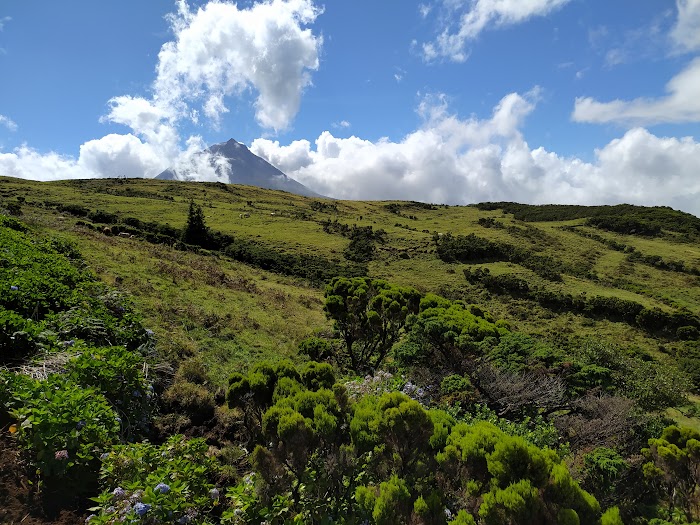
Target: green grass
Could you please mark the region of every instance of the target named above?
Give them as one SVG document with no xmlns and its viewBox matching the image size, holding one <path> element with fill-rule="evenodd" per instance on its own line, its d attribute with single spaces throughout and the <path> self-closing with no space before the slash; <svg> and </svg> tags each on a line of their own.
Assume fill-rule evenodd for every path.
<svg viewBox="0 0 700 525">
<path fill-rule="evenodd" d="M 436 257 L 433 233 L 470 234 L 513 245 L 556 259 L 576 271 L 576 275 L 563 274 L 563 283 L 547 282 L 519 265 L 508 263 L 485 264 L 493 274 L 510 273 L 544 288 L 568 293 L 619 297 L 668 311 L 685 308 L 696 315 L 700 315 L 700 278 L 628 261 L 625 253 L 614 251 L 602 243 L 559 229 L 563 226 L 582 225 L 585 219 L 551 222 L 521 222 L 500 211 L 481 211 L 474 207 L 437 206 L 427 209 L 398 202 L 403 217 L 387 210 L 388 201 L 357 202 L 324 200 L 338 209 L 313 210 L 313 199 L 253 187 L 149 180 L 100 180 L 42 183 L 0 177 L 0 203 L 15 201 L 18 196 L 25 198 L 23 219 L 50 234 L 57 233 L 76 242 L 88 263 L 104 281 L 131 293 L 152 328 L 163 335 L 160 341 L 162 355 L 183 357 L 197 355 L 206 363 L 214 381 L 221 385 L 231 370 L 244 368 L 259 358 L 295 357 L 298 343 L 316 330 L 331 329 L 322 311 L 323 290 L 296 279 L 266 272 L 222 257 L 178 251 L 139 240 L 112 237 L 75 225 L 79 218 L 44 207 L 44 203 L 75 204 L 142 220 L 183 227 L 191 197 L 203 207 L 207 227 L 239 238 L 257 241 L 285 252 L 318 255 L 341 263 L 348 238 L 324 233 L 320 222 L 327 219 L 386 231 L 386 244 L 378 244 L 375 259 L 368 264 L 371 276 L 414 287 L 424 292 L 443 292 L 477 302 L 518 329 L 553 341 L 562 337 L 597 337 L 657 353 L 660 345 L 673 348 L 675 341 L 655 338 L 627 324 L 592 319 L 570 313 L 556 314 L 530 302 L 491 294 L 466 282 L 460 264 L 445 264 Z M 693 244 L 677 242 L 669 236 L 650 239 L 589 229 L 600 235 L 635 247 L 644 254 L 656 254 L 695 266 L 700 260 L 700 248 Z M 504 228 L 485 228 L 478 224 L 479 218 L 494 218 Z M 250 213 L 250 218 L 240 218 L 240 213 Z"/>
</svg>

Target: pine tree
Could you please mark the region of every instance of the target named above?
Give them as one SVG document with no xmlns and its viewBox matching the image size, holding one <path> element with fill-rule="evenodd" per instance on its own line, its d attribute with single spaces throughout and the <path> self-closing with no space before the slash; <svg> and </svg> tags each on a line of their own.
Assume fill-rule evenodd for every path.
<svg viewBox="0 0 700 525">
<path fill-rule="evenodd" d="M 204 221 L 204 214 L 202 208 L 191 200 L 190 202 L 187 221 L 182 237 L 182 241 L 187 244 L 205 247 L 208 243 L 209 237 L 208 229 Z"/>
</svg>

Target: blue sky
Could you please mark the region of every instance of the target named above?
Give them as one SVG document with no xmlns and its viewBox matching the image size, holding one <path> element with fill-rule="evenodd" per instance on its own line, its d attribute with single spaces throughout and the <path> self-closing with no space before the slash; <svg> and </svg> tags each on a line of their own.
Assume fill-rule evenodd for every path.
<svg viewBox="0 0 700 525">
<path fill-rule="evenodd" d="M 700 214 L 700 0 L 512 0 L 356 1 L 270 0 L 266 2 L 74 1 L 3 1 L 0 11 L 0 174 L 40 179 L 118 176 L 154 176 L 206 145 L 236 138 L 301 182 L 321 193 L 338 198 L 403 198 L 457 204 L 486 200 L 585 203 L 629 202 L 672 206 Z"/>
</svg>

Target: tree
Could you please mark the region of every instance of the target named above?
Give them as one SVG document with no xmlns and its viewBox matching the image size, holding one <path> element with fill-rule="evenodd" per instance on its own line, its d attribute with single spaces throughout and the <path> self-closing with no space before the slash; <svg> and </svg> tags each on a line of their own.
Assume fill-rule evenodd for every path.
<svg viewBox="0 0 700 525">
<path fill-rule="evenodd" d="M 419 292 L 412 288 L 394 286 L 385 281 L 362 277 L 353 278 L 335 277 L 326 288 L 324 309 L 327 316 L 335 322 L 335 328 L 345 343 L 345 348 L 352 369 L 359 372 L 367 372 L 378 368 L 400 335 L 409 314 L 417 313 L 421 296 Z"/>
<path fill-rule="evenodd" d="M 206 247 L 209 240 L 209 231 L 205 223 L 203 209 L 192 200 L 190 200 L 187 222 L 182 235 L 182 242 L 192 245 Z"/>
</svg>

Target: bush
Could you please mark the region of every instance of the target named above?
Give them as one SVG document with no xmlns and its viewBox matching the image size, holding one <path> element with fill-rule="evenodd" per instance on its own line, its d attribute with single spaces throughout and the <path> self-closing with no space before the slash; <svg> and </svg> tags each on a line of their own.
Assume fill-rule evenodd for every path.
<svg viewBox="0 0 700 525">
<path fill-rule="evenodd" d="M 203 386 L 185 381 L 177 381 L 163 393 L 163 402 L 168 406 L 171 411 L 184 413 L 189 417 L 193 424 L 201 424 L 213 418 L 215 413 L 216 403 L 213 393 Z"/>
<path fill-rule="evenodd" d="M 122 419 L 122 431 L 129 437 L 145 433 L 148 429 L 153 409 L 153 388 L 146 380 L 142 372 L 143 360 L 140 356 L 121 347 L 89 348 L 66 365 L 68 378 L 82 387 L 95 389 L 105 397 Z"/>
<path fill-rule="evenodd" d="M 91 487 L 96 481 L 96 474 L 99 457 L 111 445 L 118 442 L 120 421 L 103 395 L 95 390 L 82 388 L 64 376 L 52 375 L 45 381 L 36 381 L 23 376 L 3 372 L 0 376 L 0 405 L 16 423 L 12 426 L 21 445 L 29 454 L 31 463 L 36 467 L 40 479 L 52 485 L 60 483 L 67 492 L 80 492 Z"/>
<path fill-rule="evenodd" d="M 88 518 L 91 525 L 132 523 L 211 523 L 206 516 L 224 499 L 224 495 L 214 485 L 220 471 L 217 461 L 208 455 L 208 445 L 201 439 L 186 440 L 183 436 L 176 435 L 169 438 L 167 442 L 159 446 L 148 443 L 142 443 L 116 446 L 103 460 L 100 476 L 104 490 L 95 500 L 99 506 L 91 510 L 97 513 Z"/>
</svg>

